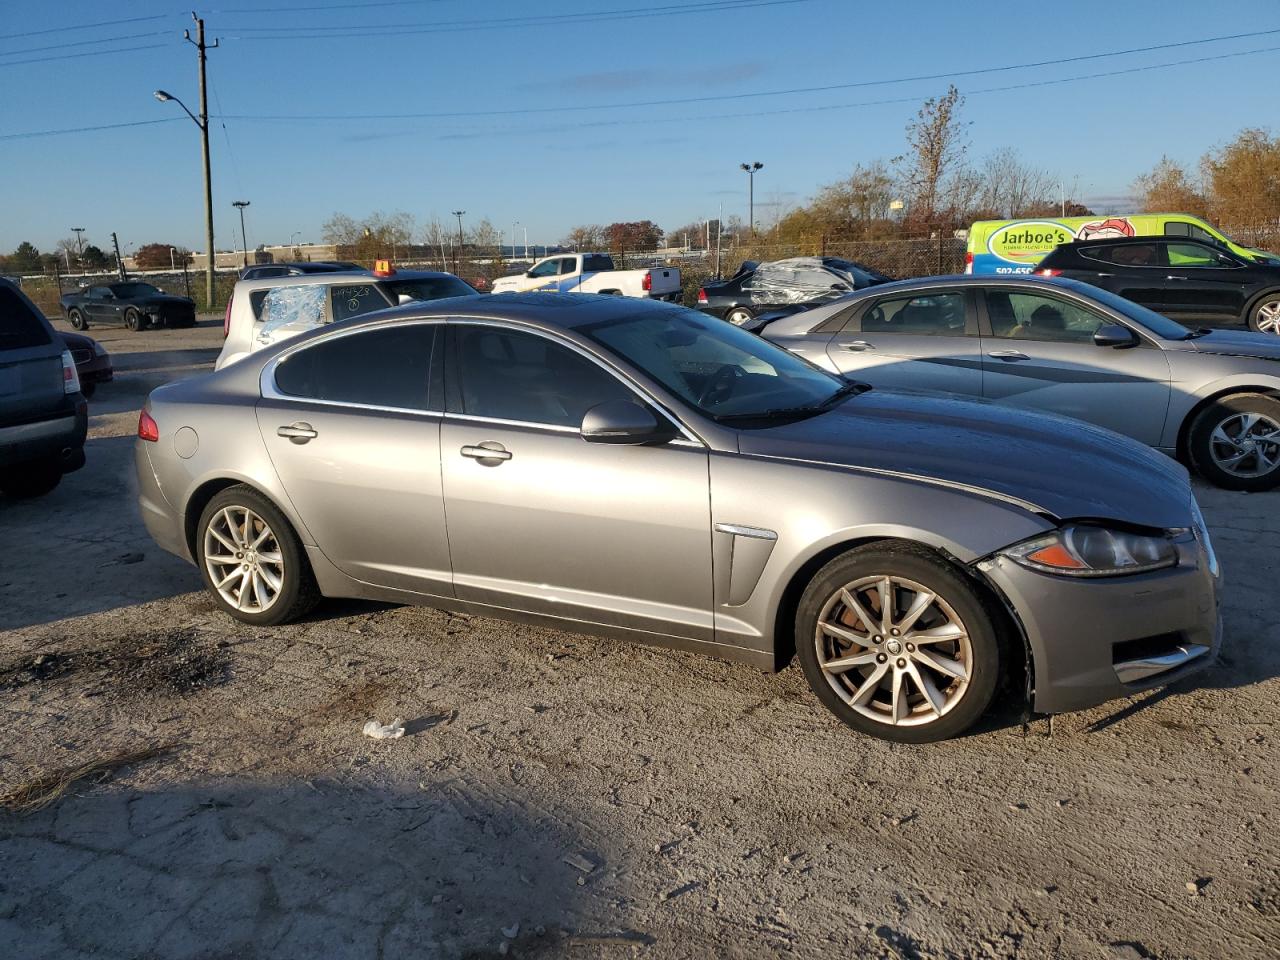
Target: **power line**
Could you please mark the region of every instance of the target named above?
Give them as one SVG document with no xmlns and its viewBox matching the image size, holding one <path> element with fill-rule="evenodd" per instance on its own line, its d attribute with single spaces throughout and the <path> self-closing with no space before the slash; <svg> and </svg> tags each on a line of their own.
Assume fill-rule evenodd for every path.
<svg viewBox="0 0 1280 960">
<path fill-rule="evenodd" d="M 269 27 L 224 27 L 230 39 L 256 41 L 284 41 L 376 37 L 386 40 L 399 36 L 516 28 L 545 25 L 604 22 L 634 19 L 660 14 L 668 16 L 735 11 L 754 8 L 809 3 L 814 0 L 712 0 L 702 3 L 597 11 L 591 13 L 532 15 L 528 16 L 394 24 L 379 24 L 376 28 L 361 26 Z M 279 36 L 255 36 L 254 33 L 275 33 Z"/>
<path fill-rule="evenodd" d="M 211 14 L 241 13 L 312 12 L 328 10 L 343 10 L 355 8 L 364 8 L 398 6 L 412 6 L 448 2 L 455 2 L 455 0 L 368 0 L 368 2 L 344 2 L 329 4 L 318 4 L 302 6 L 272 7 L 246 7 L 226 8 L 204 11 Z"/>
<path fill-rule="evenodd" d="M 0 68 L 18 65 L 102 56 L 142 50 L 158 49 L 169 45 L 166 44 L 148 44 L 114 49 L 105 51 L 93 51 L 4 62 L 0 62 Z"/>
<path fill-rule="evenodd" d="M 13 140 L 43 137 L 142 126 L 174 122 L 184 118 L 178 117 L 168 117 L 166 118 L 128 122 L 39 131 L 31 131 L 9 134 L 0 134 L 0 140 Z"/>
<path fill-rule="evenodd" d="M 49 50 L 62 49 L 70 47 L 83 46 L 120 41 L 147 38 L 158 36 L 170 35 L 171 31 L 152 31 L 147 32 L 96 39 L 66 42 L 56 44 L 18 50 L 0 52 L 0 56 L 10 56 L 27 54 Z"/>
<path fill-rule="evenodd" d="M 591 111 L 729 101 L 890 85 L 913 82 L 951 79 L 1082 62 L 1244 38 L 1280 34 L 1280 27 L 1262 31 L 1185 41 L 1086 55 L 941 73 L 778 90 L 588 105 L 581 104 L 547 107 L 506 108 L 500 110 L 403 113 L 391 114 L 312 114 L 230 115 L 225 119 L 246 120 L 339 120 L 365 119 L 374 120 L 447 119 Z"/>
<path fill-rule="evenodd" d="M 0 35 L 0 40 L 11 39 L 77 30 L 159 20 L 168 18 L 171 14 L 154 15 L 103 21 L 83 24 L 71 25 L 13 34 Z"/>
</svg>

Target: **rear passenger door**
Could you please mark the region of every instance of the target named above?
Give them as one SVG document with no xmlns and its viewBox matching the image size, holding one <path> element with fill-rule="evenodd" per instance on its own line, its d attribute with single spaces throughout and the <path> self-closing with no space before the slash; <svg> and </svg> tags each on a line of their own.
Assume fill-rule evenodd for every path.
<svg viewBox="0 0 1280 960">
<path fill-rule="evenodd" d="M 1160 442 L 1170 397 L 1170 367 L 1163 351 L 1144 340 L 1130 348 L 1100 347 L 1093 343 L 1093 335 L 1100 326 L 1120 323 L 1117 319 L 1056 296 L 1010 288 L 990 288 L 985 291 L 985 312 L 983 318 L 983 391 L 985 398 L 1013 407 L 1070 416 L 1120 432 L 1153 446 Z"/>
<path fill-rule="evenodd" d="M 1162 242 L 1168 266 L 1167 271 L 1169 312 L 1192 320 L 1203 319 L 1222 321 L 1240 319 L 1244 310 L 1249 271 L 1243 263 L 1230 254 L 1203 243 L 1188 240 Z"/>
<path fill-rule="evenodd" d="M 853 315 L 827 345 L 828 356 L 836 369 L 881 388 L 941 391 L 975 397 L 982 396 L 982 348 L 972 296 L 966 291 L 945 289 L 886 296 L 873 302 L 860 313 Z"/>
</svg>

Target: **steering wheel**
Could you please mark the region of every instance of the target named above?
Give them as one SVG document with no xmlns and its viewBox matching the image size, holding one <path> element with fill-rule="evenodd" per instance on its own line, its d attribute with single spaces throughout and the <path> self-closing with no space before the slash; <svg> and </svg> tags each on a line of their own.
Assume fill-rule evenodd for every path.
<svg viewBox="0 0 1280 960">
<path fill-rule="evenodd" d="M 734 364 L 722 364 L 710 378 L 698 398 L 698 406 L 705 407 L 714 406 L 727 400 L 734 390 L 737 381 L 743 377 L 744 373 L 741 368 Z"/>
</svg>

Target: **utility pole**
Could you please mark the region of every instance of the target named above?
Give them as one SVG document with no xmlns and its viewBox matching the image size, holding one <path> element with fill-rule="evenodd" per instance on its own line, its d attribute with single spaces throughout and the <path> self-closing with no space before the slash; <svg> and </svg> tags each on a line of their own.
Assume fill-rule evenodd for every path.
<svg viewBox="0 0 1280 960">
<path fill-rule="evenodd" d="M 462 223 L 461 217 L 465 214 L 465 210 L 455 210 L 451 212 L 458 219 L 458 250 L 455 256 L 454 270 L 455 274 L 459 272 L 459 260 L 464 242 Z"/>
<path fill-rule="evenodd" d="M 232 201 L 232 206 L 238 208 L 239 212 L 242 231 L 242 245 L 243 251 L 242 266 L 248 267 L 247 252 L 247 239 L 245 230 L 244 215 L 244 209 L 250 205 L 250 201 L 242 200 Z"/>
<path fill-rule="evenodd" d="M 762 162 L 740 163 L 740 168 L 748 173 L 749 179 L 749 225 L 752 236 L 755 237 L 754 204 L 754 173 L 763 168 Z"/>
<path fill-rule="evenodd" d="M 213 213 L 208 117 L 206 71 L 207 50 L 218 48 L 219 40 L 207 45 L 205 38 L 205 22 L 193 12 L 192 17 L 196 25 L 196 39 L 192 40 L 189 31 L 184 31 L 184 39 L 194 45 L 198 51 L 199 101 L 199 117 L 196 121 L 201 133 L 206 219 L 206 243 L 207 253 L 206 276 L 206 309 L 212 310 L 214 306 L 214 271 L 215 259 Z M 162 99 L 175 99 L 167 96 Z"/>
<path fill-rule="evenodd" d="M 125 268 L 121 257 L 117 234 L 113 231 L 111 236 L 117 267 L 117 271 L 119 280 L 123 281 L 127 279 Z"/>
<path fill-rule="evenodd" d="M 83 255 L 82 239 L 82 235 L 85 230 L 83 227 L 72 227 L 71 229 L 77 236 L 77 248 L 78 258 L 82 259 Z"/>
</svg>

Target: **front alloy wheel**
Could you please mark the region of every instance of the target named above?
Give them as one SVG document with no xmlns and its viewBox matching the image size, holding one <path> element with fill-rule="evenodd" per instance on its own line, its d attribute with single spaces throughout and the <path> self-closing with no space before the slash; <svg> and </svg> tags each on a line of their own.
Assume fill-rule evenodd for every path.
<svg viewBox="0 0 1280 960">
<path fill-rule="evenodd" d="M 1266 394 L 1239 394 L 1216 399 L 1197 416 L 1188 435 L 1188 451 L 1195 468 L 1210 482 L 1227 489 L 1254 491 L 1268 490 L 1280 485 L 1280 400 Z"/>
<path fill-rule="evenodd" d="M 985 603 L 968 580 L 948 562 L 920 547 L 908 544 L 873 544 L 853 549 L 825 566 L 809 585 L 798 607 L 796 629 L 797 653 L 811 687 L 828 708 L 853 729 L 892 741 L 923 743 L 955 736 L 971 726 L 991 704 L 1001 671 L 1000 641 Z"/>
<path fill-rule="evenodd" d="M 1268 298 L 1259 304 L 1254 310 L 1251 319 L 1254 331 L 1274 335 L 1280 335 L 1280 297 L 1274 296 Z"/>
</svg>

